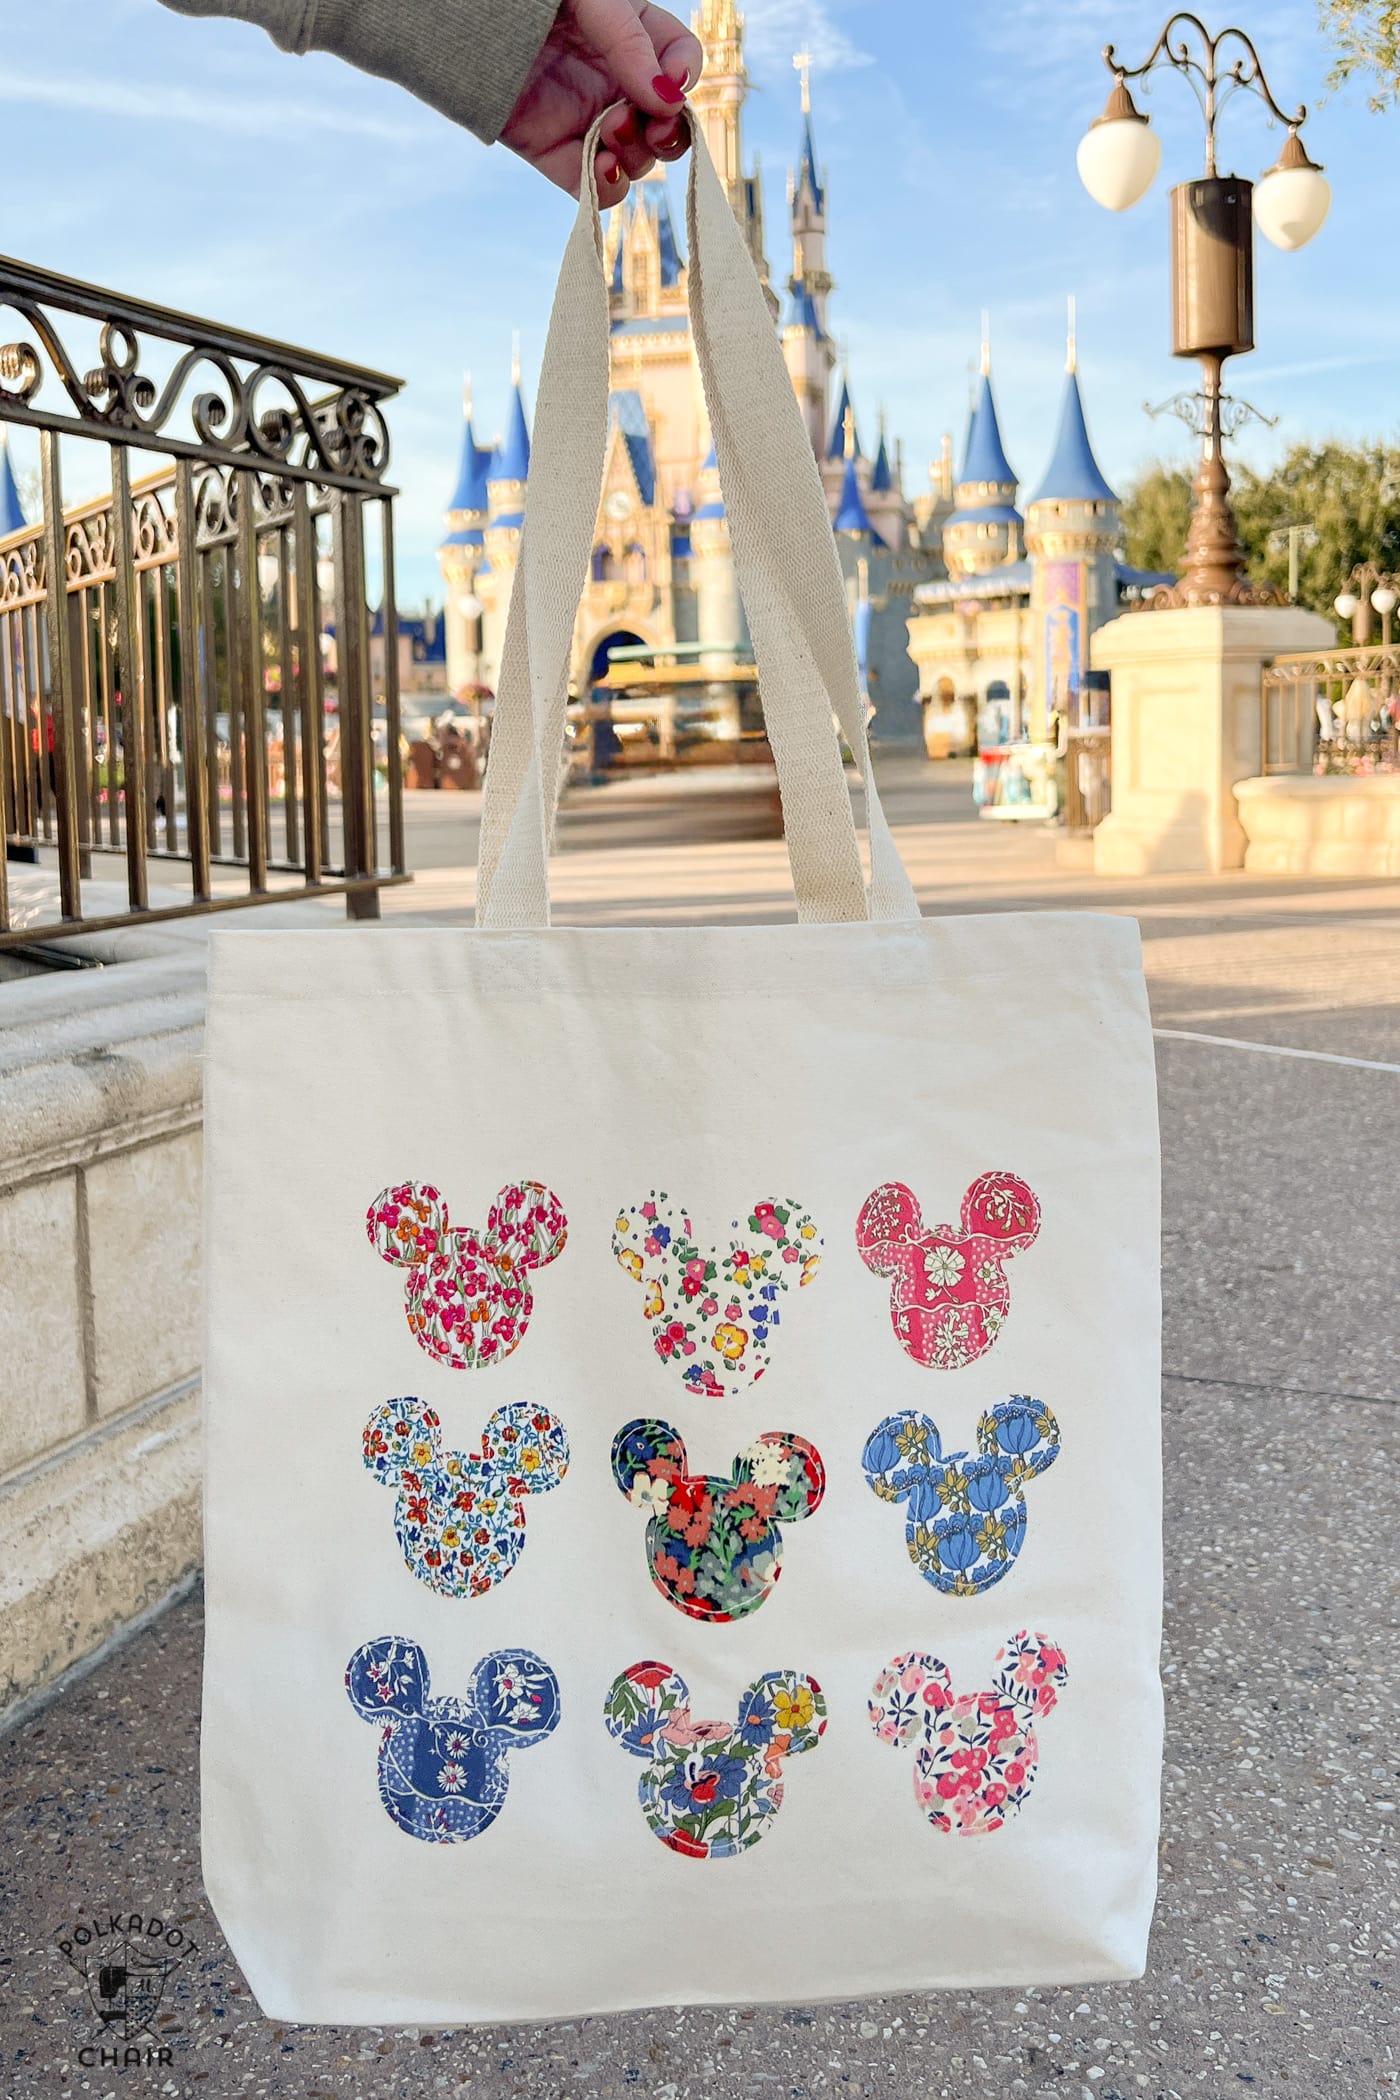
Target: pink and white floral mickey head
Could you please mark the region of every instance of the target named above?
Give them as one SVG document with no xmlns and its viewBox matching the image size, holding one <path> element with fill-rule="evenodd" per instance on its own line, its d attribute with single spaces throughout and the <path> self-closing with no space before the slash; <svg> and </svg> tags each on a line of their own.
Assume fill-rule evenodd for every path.
<svg viewBox="0 0 1400 2100">
<path fill-rule="evenodd" d="M 1064 1652 L 1044 1635 L 1019 1632 L 997 1654 L 992 1690 L 954 1696 L 947 1665 L 926 1654 L 913 1652 L 896 1656 L 875 1682 L 869 1704 L 870 1725 L 880 1742 L 902 1749 L 923 1733 L 914 1772 L 914 1797 L 932 1827 L 942 1831 L 974 1836 L 997 1831 L 1024 1806 L 1034 1782 L 1040 1754 L 1035 1722 L 1053 1709 L 1069 1678 Z"/>
<path fill-rule="evenodd" d="M 503 1187 L 490 1208 L 485 1229 L 449 1226 L 447 1205 L 435 1186 L 410 1182 L 384 1189 L 367 1210 L 367 1236 L 382 1260 L 406 1270 L 405 1307 L 409 1328 L 421 1347 L 436 1360 L 456 1369 L 486 1368 L 507 1358 L 523 1340 L 534 1308 L 532 1276 L 564 1251 L 568 1223 L 558 1198 L 540 1182 L 526 1181 Z"/>
<path fill-rule="evenodd" d="M 675 1369 L 687 1390 L 698 1397 L 719 1398 L 745 1390 L 767 1371 L 787 1291 L 808 1285 L 819 1269 L 823 1242 L 808 1212 L 787 1198 L 756 1202 L 744 1220 L 733 1219 L 727 1250 L 699 1243 L 686 1208 L 665 1193 L 653 1191 L 645 1201 L 618 1212 L 611 1242 L 619 1267 L 644 1290 L 643 1309 L 658 1358 Z"/>
<path fill-rule="evenodd" d="M 1008 1257 L 1032 1247 L 1040 1230 L 1040 1205 L 1026 1182 L 1007 1172 L 988 1172 L 973 1182 L 962 1199 L 959 1225 L 925 1225 L 917 1199 L 904 1183 L 887 1183 L 874 1191 L 862 1208 L 856 1227 L 857 1250 L 873 1273 L 891 1279 L 891 1319 L 896 1337 L 912 1359 L 926 1367 L 950 1370 L 971 1364 L 993 1346 L 1009 1312 L 1010 1285 L 1005 1266 Z"/>
</svg>

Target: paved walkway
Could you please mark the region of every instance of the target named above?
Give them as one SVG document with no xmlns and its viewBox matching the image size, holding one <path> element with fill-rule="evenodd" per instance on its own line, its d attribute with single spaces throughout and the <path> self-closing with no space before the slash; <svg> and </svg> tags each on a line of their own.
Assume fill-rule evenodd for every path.
<svg viewBox="0 0 1400 2100">
<path fill-rule="evenodd" d="M 196 1815 L 199 1601 L 192 1596 L 0 1746 L 0 2095 L 18 2100 L 155 2093 L 302 2100 L 416 2100 L 431 2093 L 589 2099 L 996 2100 L 1226 2100 L 1363 2100 L 1400 2091 L 1394 1996 L 1400 1910 L 1395 1854 L 1398 1701 L 1395 1497 L 1400 1385 L 1395 1353 L 1397 1075 L 1400 1058 L 1400 904 L 1395 885 L 1175 879 L 1102 893 L 1085 871 L 1055 866 L 1050 838 L 975 824 L 955 778 L 892 767 L 890 802 L 924 899 L 936 909 L 1136 908 L 1143 924 L 1155 1014 L 1161 1028 L 1359 1060 L 1350 1064 L 1160 1037 L 1165 1163 L 1168 1735 L 1161 1895 L 1147 1979 L 1141 1985 L 945 1996 L 783 2012 L 644 2014 L 532 2029 L 469 2033 L 272 2028 L 259 2017 L 202 1899 Z M 784 861 L 752 808 L 721 792 L 711 812 L 728 836 L 697 845 L 700 796 L 665 814 L 629 786 L 565 816 L 562 916 L 627 917 L 619 896 L 678 917 L 718 893 L 726 916 L 761 917 L 783 897 Z M 116 1905 L 177 1920 L 198 1945 L 170 1987 L 170 2068 L 107 2071 L 80 2063 L 94 2025 L 79 1984 L 51 1943 L 76 1910 Z M 431 865 L 459 859 L 474 810 L 436 796 L 411 816 L 424 881 L 391 908 L 444 914 L 462 904 L 464 878 Z"/>
</svg>

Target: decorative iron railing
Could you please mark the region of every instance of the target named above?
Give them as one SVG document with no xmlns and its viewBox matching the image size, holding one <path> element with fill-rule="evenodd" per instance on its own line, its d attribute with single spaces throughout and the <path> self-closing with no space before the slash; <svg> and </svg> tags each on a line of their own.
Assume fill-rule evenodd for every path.
<svg viewBox="0 0 1400 2100">
<path fill-rule="evenodd" d="M 398 380 L 0 259 L 0 328 L 17 313 L 24 333 L 0 344 L 0 422 L 37 429 L 41 519 L 0 539 L 0 805 L 8 855 L 0 863 L 0 948 L 66 933 L 310 894 L 344 893 L 351 916 L 377 917 L 379 887 L 404 879 L 392 506 L 384 407 Z M 62 477 L 80 440 L 101 445 L 109 493 L 64 510 Z M 6 862 L 46 856 L 57 860 L 57 909 L 12 897 Z M 126 910 L 84 910 L 83 885 L 108 853 L 124 860 Z M 188 863 L 189 900 L 151 908 L 150 861 Z M 376 564 L 383 631 L 382 694 L 372 690 L 367 568 Z M 376 742 L 381 736 L 388 833 L 382 857 L 376 806 Z M 72 345 L 95 324 L 97 361 L 86 368 Z M 166 462 L 133 482 L 131 465 L 144 453 Z"/>
<path fill-rule="evenodd" d="M 1261 769 L 1264 774 L 1363 775 L 1400 770 L 1400 650 L 1387 645 L 1278 657 L 1263 669 L 1261 687 Z"/>
</svg>

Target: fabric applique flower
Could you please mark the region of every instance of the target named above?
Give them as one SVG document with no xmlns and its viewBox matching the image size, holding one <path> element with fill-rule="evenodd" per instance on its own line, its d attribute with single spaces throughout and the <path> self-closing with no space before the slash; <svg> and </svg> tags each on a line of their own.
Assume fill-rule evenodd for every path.
<svg viewBox="0 0 1400 2100">
<path fill-rule="evenodd" d="M 612 1464 L 616 1484 L 632 1506 L 647 1514 L 646 1553 L 652 1580 L 666 1599 L 689 1617 L 723 1623 L 743 1618 L 761 1607 L 782 1574 L 783 1525 L 799 1522 L 818 1509 L 825 1490 L 825 1471 L 818 1451 L 806 1440 L 790 1433 L 768 1432 L 740 1451 L 727 1475 L 690 1474 L 684 1441 L 670 1423 L 643 1417 L 624 1426 L 613 1441 Z"/>
<path fill-rule="evenodd" d="M 896 1748 L 906 1747 L 923 1733 L 915 1764 L 914 1791 L 919 1808 L 936 1830 L 967 1835 L 994 1833 L 1023 1808 L 1033 1785 L 1040 1757 L 1035 1722 L 1053 1710 L 1069 1678 L 1064 1652 L 1043 1635 L 1020 1632 L 997 1653 L 992 1690 L 954 1697 L 946 1664 L 919 1652 L 896 1656 L 875 1682 L 869 1704 L 870 1725 L 879 1740 Z"/>
<path fill-rule="evenodd" d="M 1060 1451 L 1060 1430 L 1051 1409 L 1030 1396 L 1017 1394 L 985 1411 L 978 1424 L 978 1453 L 956 1452 L 943 1457 L 938 1428 L 930 1417 L 909 1412 L 885 1418 L 867 1439 L 862 1462 L 869 1488 L 884 1502 L 906 1506 L 906 1544 L 910 1560 L 927 1581 L 947 1595 L 971 1598 L 1005 1578 L 1021 1549 L 1027 1528 L 1026 1486 L 1052 1467 Z"/>
<path fill-rule="evenodd" d="M 614 1681 L 603 1710 L 608 1731 L 644 1765 L 637 1792 L 647 1825 L 665 1846 L 684 1857 L 702 1860 L 735 1856 L 756 1843 L 770 1826 L 783 1800 L 782 1760 L 815 1748 L 826 1726 L 825 1700 L 817 1681 L 793 1671 L 771 1671 L 751 1685 L 740 1703 L 737 1725 L 692 1720 L 687 1683 L 666 1664 L 648 1661 L 633 1666 Z"/>
<path fill-rule="evenodd" d="M 435 1186 L 411 1182 L 384 1189 L 369 1207 L 366 1219 L 367 1238 L 383 1260 L 406 1271 L 405 1308 L 410 1331 L 427 1354 L 454 1369 L 486 1368 L 505 1360 L 523 1341 L 534 1309 L 531 1277 L 558 1257 L 567 1243 L 567 1221 L 560 1201 L 540 1182 L 527 1181 L 503 1187 L 490 1207 L 484 1231 L 474 1227 L 449 1228 L 447 1205 Z"/>
<path fill-rule="evenodd" d="M 545 1740 L 556 1728 L 560 1712 L 559 1686 L 551 1668 L 528 1649 L 505 1650 L 486 1656 L 473 1668 L 465 1697 L 430 1698 L 427 1660 L 418 1644 L 395 1635 L 367 1642 L 350 1658 L 345 1677 L 347 1695 L 356 1713 L 379 1728 L 378 1789 L 385 1811 L 405 1834 L 431 1842 L 462 1842 L 478 1836 L 492 1825 L 506 1803 L 509 1753 Z M 513 1688 L 503 1713 L 499 1689 L 503 1679 Z"/>
<path fill-rule="evenodd" d="M 690 1393 L 705 1398 L 743 1391 L 768 1370 L 788 1289 L 810 1284 L 820 1264 L 822 1241 L 810 1217 L 791 1201 L 766 1201 L 756 1204 L 745 1221 L 734 1219 L 727 1251 L 698 1244 L 689 1215 L 664 1192 L 653 1192 L 646 1202 L 618 1212 L 612 1233 L 613 1252 L 624 1273 L 644 1287 L 643 1310 L 659 1360 L 675 1366 Z"/>
<path fill-rule="evenodd" d="M 914 1361 L 933 1369 L 958 1369 L 979 1359 L 997 1340 L 1009 1308 L 1010 1284 L 1004 1267 L 1009 1257 L 1033 1246 L 1040 1228 L 1040 1204 L 1026 1183 L 1007 1172 L 980 1175 L 963 1196 L 959 1225 L 925 1226 L 919 1204 L 908 1186 L 896 1181 L 877 1188 L 862 1208 L 856 1230 L 857 1251 L 873 1273 L 890 1279 L 891 1320 L 897 1340 Z"/>
<path fill-rule="evenodd" d="M 489 1417 L 476 1452 L 442 1451 L 440 1417 L 416 1398 L 408 1397 L 381 1404 L 370 1418 L 363 1435 L 364 1464 L 380 1483 L 397 1489 L 395 1528 L 407 1568 L 438 1594 L 454 1597 L 483 1596 L 511 1572 L 525 1547 L 527 1498 L 554 1489 L 567 1473 L 570 1447 L 562 1423 L 549 1410 L 522 1401 L 499 1408 Z"/>
</svg>

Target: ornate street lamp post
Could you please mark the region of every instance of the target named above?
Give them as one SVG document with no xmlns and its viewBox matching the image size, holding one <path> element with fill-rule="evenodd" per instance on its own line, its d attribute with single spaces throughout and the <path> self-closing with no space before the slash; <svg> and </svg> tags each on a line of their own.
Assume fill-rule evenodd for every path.
<svg viewBox="0 0 1400 2100">
<path fill-rule="evenodd" d="M 1307 107 L 1290 116 L 1275 101 L 1253 42 L 1243 31 L 1230 27 L 1213 37 L 1196 15 L 1179 11 L 1170 18 L 1143 65 L 1127 68 L 1109 44 L 1102 54 L 1115 82 L 1106 107 L 1077 149 L 1080 176 L 1093 198 L 1110 210 L 1128 210 L 1146 194 L 1160 166 L 1161 145 L 1127 86 L 1165 63 L 1186 77 L 1198 95 L 1206 123 L 1204 179 L 1179 185 L 1172 192 L 1173 355 L 1200 359 L 1205 379 L 1199 414 L 1190 417 L 1204 441 L 1183 578 L 1152 601 L 1159 606 L 1274 603 L 1277 593 L 1249 586 L 1229 494 L 1230 480 L 1222 445 L 1232 406 L 1221 385 L 1225 360 L 1253 350 L 1253 224 L 1282 249 L 1300 248 L 1320 230 L 1330 206 L 1330 189 L 1320 168 L 1309 159 L 1299 135 Z M 1224 104 L 1242 88 L 1256 93 L 1287 133 L 1280 160 L 1257 184 L 1217 171 L 1217 121 Z"/>
<path fill-rule="evenodd" d="M 1382 648 L 1388 651 L 1391 645 L 1391 621 L 1400 599 L 1396 586 L 1397 579 L 1370 560 L 1355 567 L 1333 607 L 1341 619 L 1353 621 L 1353 644 L 1361 649 L 1370 643 L 1370 613 L 1373 608 L 1382 618 Z"/>
</svg>

